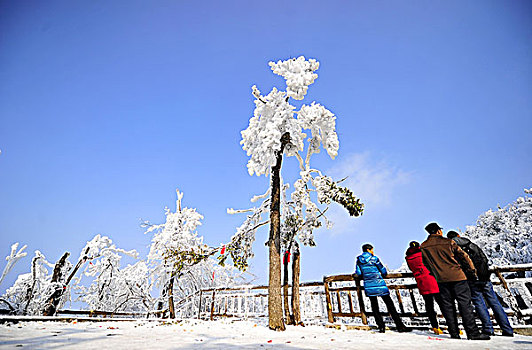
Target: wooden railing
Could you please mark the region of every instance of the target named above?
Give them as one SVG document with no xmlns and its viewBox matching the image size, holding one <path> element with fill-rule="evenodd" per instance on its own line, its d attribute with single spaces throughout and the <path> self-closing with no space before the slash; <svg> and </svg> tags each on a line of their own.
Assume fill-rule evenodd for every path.
<svg viewBox="0 0 532 350">
<path fill-rule="evenodd" d="M 364 294 L 364 287 L 360 277 L 354 274 L 345 274 L 324 277 L 323 281 L 326 299 L 327 318 L 330 323 L 334 323 L 336 317 L 347 317 L 360 318 L 363 324 L 368 325 L 368 316 L 374 316 L 373 312 L 367 310 L 366 305 L 369 300 Z M 510 316 L 514 316 L 521 321 L 532 314 L 532 306 L 524 300 L 532 300 L 532 279 L 524 277 L 527 272 L 532 271 L 532 264 L 530 265 L 521 265 L 498 267 L 490 269 L 499 280 L 493 282 L 506 304 L 513 310 L 506 313 Z M 401 317 L 428 317 L 426 311 L 421 311 L 419 304 L 422 300 L 412 273 L 390 273 L 385 278 L 398 312 Z M 506 278 L 502 274 L 511 272 L 521 274 L 522 277 Z M 406 296 L 412 303 L 406 303 L 412 307 L 408 311 L 403 300 Z M 527 292 L 526 299 L 521 295 Z M 388 314 L 381 312 L 382 316 Z"/>
<path fill-rule="evenodd" d="M 244 318 L 267 317 L 268 286 L 262 285 L 260 286 L 243 286 L 232 288 L 203 289 L 200 294 L 200 299 L 197 317 L 203 319 L 208 319 L 212 320 L 219 317 L 237 317 Z M 301 297 L 301 310 L 302 316 L 305 320 L 322 318 L 325 313 L 325 308 L 324 295 L 321 282 L 300 283 L 300 294 L 305 297 Z"/>
<path fill-rule="evenodd" d="M 354 273 L 324 277 L 322 282 L 309 282 L 300 284 L 302 318 L 307 321 L 313 320 L 334 323 L 336 318 L 347 317 L 358 319 L 362 324 L 368 325 L 368 317 L 375 315 L 366 307 L 370 300 L 365 296 L 363 282 Z M 244 318 L 267 317 L 268 286 L 243 286 L 231 288 L 204 289 L 188 296 L 175 304 L 176 316 L 180 318 L 199 318 L 212 320 L 219 317 L 235 317 Z M 508 315 L 523 323 L 532 320 L 532 278 L 525 278 L 532 270 L 532 264 L 493 268 L 495 289 L 511 311 L 507 311 Z M 426 317 L 426 312 L 422 306 L 423 300 L 418 290 L 412 273 L 390 273 L 385 279 L 400 316 L 409 318 Z M 144 318 L 152 316 L 164 318 L 167 310 L 152 310 L 142 313 L 71 310 L 59 310 L 57 314 L 104 317 L 121 317 Z"/>
</svg>

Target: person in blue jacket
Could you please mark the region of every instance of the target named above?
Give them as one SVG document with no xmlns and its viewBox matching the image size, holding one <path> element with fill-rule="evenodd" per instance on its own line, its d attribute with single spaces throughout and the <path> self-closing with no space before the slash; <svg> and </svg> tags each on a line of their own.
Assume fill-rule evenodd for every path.
<svg viewBox="0 0 532 350">
<path fill-rule="evenodd" d="M 362 254 L 356 258 L 356 275 L 362 277 L 364 284 L 365 295 L 370 299 L 372 311 L 380 333 L 385 333 L 385 324 L 380 313 L 378 301 L 377 297 L 381 297 L 386 305 L 388 313 L 390 314 L 396 325 L 398 332 L 410 332 L 411 328 L 405 326 L 396 310 L 395 306 L 390 296 L 389 290 L 383 278 L 387 275 L 387 270 L 380 261 L 378 257 L 374 255 L 373 246 L 370 244 L 364 244 L 362 247 Z"/>
</svg>

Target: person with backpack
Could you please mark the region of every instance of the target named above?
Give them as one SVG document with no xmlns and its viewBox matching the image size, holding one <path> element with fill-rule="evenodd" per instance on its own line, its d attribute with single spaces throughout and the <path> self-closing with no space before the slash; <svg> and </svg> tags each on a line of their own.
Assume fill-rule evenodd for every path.
<svg viewBox="0 0 532 350">
<path fill-rule="evenodd" d="M 489 315 L 488 306 L 492 309 L 494 317 L 499 325 L 503 336 L 513 337 L 513 329 L 504 310 L 495 293 L 490 278 L 491 273 L 489 270 L 488 259 L 480 247 L 466 238 L 461 236 L 455 231 L 449 231 L 446 236 L 457 243 L 470 257 L 477 271 L 478 280 L 468 278 L 468 282 L 471 292 L 471 297 L 476 313 L 482 324 L 482 333 L 490 335 L 494 335 L 494 330 L 492 322 Z"/>
<path fill-rule="evenodd" d="M 429 270 L 436 280 L 440 291 L 441 301 L 441 311 L 446 321 L 451 338 L 460 339 L 458 324 L 456 318 L 456 312 L 454 301 L 458 302 L 458 307 L 468 339 L 473 340 L 489 340 L 491 337 L 480 332 L 476 324 L 469 286 L 467 282 L 466 274 L 476 279 L 475 268 L 470 258 L 453 240 L 443 237 L 443 232 L 441 227 L 437 223 L 433 222 L 426 225 L 425 230 L 429 233 L 429 237 L 421 244 L 422 258 L 423 263 Z"/>
<path fill-rule="evenodd" d="M 443 333 L 438 324 L 437 315 L 434 308 L 434 300 L 442 308 L 438 285 L 435 278 L 423 264 L 420 243 L 416 241 L 409 242 L 409 248 L 407 249 L 405 259 L 409 268 L 414 275 L 418 289 L 425 302 L 425 308 L 428 315 L 431 326 L 434 333 L 439 335 Z"/>
<path fill-rule="evenodd" d="M 410 332 L 412 329 L 404 325 L 400 317 L 390 296 L 389 290 L 383 278 L 387 275 L 387 270 L 380 261 L 378 257 L 374 255 L 373 246 L 370 244 L 364 244 L 362 247 L 362 254 L 356 258 L 356 275 L 362 277 L 364 284 L 365 295 L 370 299 L 371 308 L 380 333 L 385 333 L 385 324 L 380 313 L 378 301 L 377 297 L 381 297 L 386 305 L 388 313 L 390 314 L 396 325 L 398 332 Z"/>
</svg>

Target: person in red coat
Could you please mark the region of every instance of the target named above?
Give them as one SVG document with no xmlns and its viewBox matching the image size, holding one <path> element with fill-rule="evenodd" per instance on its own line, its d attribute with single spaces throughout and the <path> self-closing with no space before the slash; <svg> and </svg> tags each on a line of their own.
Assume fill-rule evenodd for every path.
<svg viewBox="0 0 532 350">
<path fill-rule="evenodd" d="M 434 307 L 434 301 L 436 301 L 441 308 L 441 300 L 439 292 L 439 288 L 435 278 L 424 265 L 422 261 L 422 254 L 419 242 L 411 241 L 407 250 L 405 258 L 408 266 L 414 275 L 419 291 L 425 302 L 425 307 L 434 333 L 439 334 L 443 333 L 439 327 L 436 313 Z"/>
</svg>

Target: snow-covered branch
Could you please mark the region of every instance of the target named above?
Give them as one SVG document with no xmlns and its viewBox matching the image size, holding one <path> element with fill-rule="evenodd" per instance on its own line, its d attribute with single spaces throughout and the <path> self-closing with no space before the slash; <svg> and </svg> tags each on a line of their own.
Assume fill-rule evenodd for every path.
<svg viewBox="0 0 532 350">
<path fill-rule="evenodd" d="M 12 245 L 10 255 L 7 256 L 6 259 L 7 262 L 5 267 L 0 278 L 0 285 L 1 285 L 6 275 L 11 271 L 14 266 L 19 260 L 27 255 L 27 253 L 23 251 L 27 248 L 27 245 L 25 245 L 17 251 L 17 250 L 19 243 L 17 242 Z"/>
</svg>

